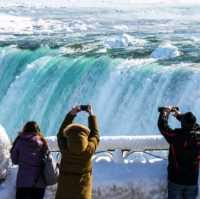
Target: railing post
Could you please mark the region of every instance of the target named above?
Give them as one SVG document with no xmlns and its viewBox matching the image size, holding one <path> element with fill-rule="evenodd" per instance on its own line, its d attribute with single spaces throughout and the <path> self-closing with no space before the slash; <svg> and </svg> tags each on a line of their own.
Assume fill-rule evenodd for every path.
<svg viewBox="0 0 200 199">
<path fill-rule="evenodd" d="M 113 157 L 112 155 L 113 159 L 113 161 L 116 163 L 124 163 L 123 153 L 121 149 L 115 149 L 113 153 Z"/>
</svg>

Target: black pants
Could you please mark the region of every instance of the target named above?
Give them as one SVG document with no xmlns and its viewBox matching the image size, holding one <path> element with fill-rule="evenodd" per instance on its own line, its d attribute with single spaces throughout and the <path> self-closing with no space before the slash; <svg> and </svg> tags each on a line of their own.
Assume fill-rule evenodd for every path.
<svg viewBox="0 0 200 199">
<path fill-rule="evenodd" d="M 45 191 L 45 189 L 43 188 L 17 188 L 16 193 L 16 199 L 43 199 Z"/>
</svg>

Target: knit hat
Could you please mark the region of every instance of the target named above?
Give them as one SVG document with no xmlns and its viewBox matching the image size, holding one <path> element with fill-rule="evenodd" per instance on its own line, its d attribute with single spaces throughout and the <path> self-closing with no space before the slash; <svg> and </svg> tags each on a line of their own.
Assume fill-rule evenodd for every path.
<svg viewBox="0 0 200 199">
<path fill-rule="evenodd" d="M 182 114 L 180 119 L 181 121 L 181 123 L 182 127 L 187 128 L 192 128 L 196 122 L 196 117 L 194 116 L 192 112 L 189 112 Z"/>
</svg>

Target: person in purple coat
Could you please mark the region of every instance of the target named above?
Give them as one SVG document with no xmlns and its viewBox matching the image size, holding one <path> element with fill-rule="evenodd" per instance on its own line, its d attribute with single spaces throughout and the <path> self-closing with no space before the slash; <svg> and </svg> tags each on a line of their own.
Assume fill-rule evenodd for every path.
<svg viewBox="0 0 200 199">
<path fill-rule="evenodd" d="M 28 121 L 25 125 L 15 140 L 11 149 L 11 158 L 13 163 L 19 166 L 17 177 L 16 186 L 16 199 L 43 199 L 46 185 L 42 174 L 43 164 L 42 160 L 44 156 L 48 149 L 47 143 L 40 131 L 39 127 L 36 122 L 32 121 Z"/>
</svg>

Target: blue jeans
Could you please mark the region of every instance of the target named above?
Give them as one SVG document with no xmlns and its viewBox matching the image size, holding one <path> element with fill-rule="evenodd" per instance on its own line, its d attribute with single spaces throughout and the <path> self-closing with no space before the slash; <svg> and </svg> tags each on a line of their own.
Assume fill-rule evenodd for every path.
<svg viewBox="0 0 200 199">
<path fill-rule="evenodd" d="M 198 185 L 190 185 L 192 186 L 186 185 L 181 185 L 170 182 L 168 182 L 168 199 L 197 199 L 198 193 Z"/>
</svg>

